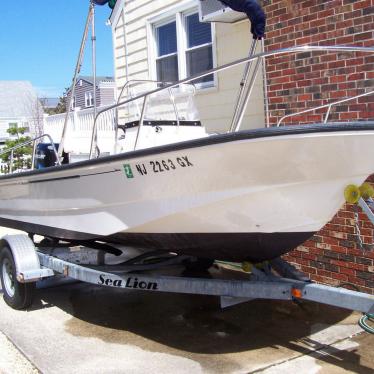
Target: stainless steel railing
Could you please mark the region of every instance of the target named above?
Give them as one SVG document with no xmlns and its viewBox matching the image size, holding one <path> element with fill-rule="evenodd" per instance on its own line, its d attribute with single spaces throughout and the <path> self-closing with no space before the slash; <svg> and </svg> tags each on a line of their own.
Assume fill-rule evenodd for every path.
<svg viewBox="0 0 374 374">
<path fill-rule="evenodd" d="M 32 157 L 31 170 L 34 170 L 35 156 L 36 151 L 37 141 L 44 138 L 48 138 L 53 148 L 56 158 L 56 164 L 61 165 L 57 150 L 53 142 L 52 137 L 48 134 L 44 134 L 42 135 L 24 142 L 17 145 L 11 148 L 4 150 L 0 152 L 0 156 L 4 154 L 10 153 L 9 170 L 10 173 L 14 172 L 13 171 L 14 151 L 25 146 L 29 144 L 33 144 Z"/>
<path fill-rule="evenodd" d="M 331 110 L 332 107 L 336 105 L 366 96 L 368 96 L 372 94 L 374 94 L 374 91 L 371 91 L 361 94 L 348 98 L 337 101 L 312 108 L 301 111 L 294 113 L 289 114 L 284 116 L 278 121 L 277 126 L 278 127 L 280 126 L 284 119 L 314 111 L 321 109 L 328 108 L 327 112 L 325 116 L 324 121 L 323 123 L 327 123 Z"/>
<path fill-rule="evenodd" d="M 132 97 L 129 90 L 131 90 L 131 86 L 139 85 L 143 83 L 153 83 L 158 85 L 169 86 L 173 84 L 173 82 L 160 81 L 156 80 L 134 79 L 126 81 L 119 94 L 117 101 L 116 113 L 115 117 L 116 121 L 115 132 L 115 150 L 117 150 L 118 144 L 118 131 L 119 113 L 118 109 L 120 105 L 121 107 L 120 101 L 122 98 L 124 91 L 128 89 L 127 95 Z M 168 88 L 168 93 L 174 112 L 176 119 L 177 126 L 181 125 L 180 124 L 180 118 L 178 109 L 175 100 L 175 98 L 172 92 L 171 88 Z M 142 110 L 138 113 L 140 117 L 140 122 L 143 123 L 146 108 L 146 104 L 143 104 Z M 138 132 L 135 143 L 135 147 L 136 147 L 139 136 Z M 190 85 L 195 89 L 195 85 L 191 83 Z"/>
<path fill-rule="evenodd" d="M 291 47 L 268 52 L 262 52 L 209 70 L 165 86 L 136 96 L 126 100 L 121 101 L 98 112 L 94 121 L 91 140 L 90 155 L 90 160 L 93 156 L 96 147 L 97 119 L 102 113 L 107 111 L 129 103 L 133 101 L 143 99 L 142 110 L 143 115 L 141 117 L 138 130 L 138 135 L 143 125 L 144 115 L 144 110 L 149 96 L 168 89 L 192 82 L 195 80 L 239 66 L 243 64 L 247 64 L 252 61 L 255 61 L 259 68 L 259 62 L 263 59 L 274 56 L 284 54 L 302 52 L 313 52 L 317 51 L 332 52 L 351 52 L 374 53 L 374 47 L 333 46 L 300 46 L 296 47 Z M 240 112 L 237 116 L 240 119 L 236 122 L 235 127 L 232 131 L 236 132 L 240 130 L 241 125 L 248 102 L 248 96 L 245 101 L 245 105 L 241 105 Z M 258 68 L 254 70 L 252 78 L 250 80 L 250 85 L 253 85 L 259 70 Z M 247 92 L 250 92 L 252 87 L 248 86 Z"/>
</svg>

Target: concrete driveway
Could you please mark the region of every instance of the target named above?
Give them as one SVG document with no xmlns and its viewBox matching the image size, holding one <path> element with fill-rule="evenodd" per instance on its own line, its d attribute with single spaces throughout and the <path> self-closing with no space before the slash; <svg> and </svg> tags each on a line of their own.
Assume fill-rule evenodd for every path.
<svg viewBox="0 0 374 374">
<path fill-rule="evenodd" d="M 37 290 L 33 306 L 27 311 L 13 311 L 0 299 L 0 329 L 37 369 L 44 373 L 146 373 L 150 372 L 169 373 L 295 373 L 340 373 L 344 372 L 363 373 L 372 373 L 374 366 L 372 351 L 374 336 L 363 333 L 357 325 L 358 315 L 341 309 L 310 303 L 299 305 L 287 302 L 255 301 L 221 310 L 215 297 L 140 292 L 128 290 L 108 289 L 80 283 Z M 24 363 L 16 369 L 9 369 L 0 358 L 0 373 L 33 372 L 32 366 L 26 367 Z M 4 351 L 3 344 L 10 344 L 0 336 L 0 352 Z"/>
</svg>

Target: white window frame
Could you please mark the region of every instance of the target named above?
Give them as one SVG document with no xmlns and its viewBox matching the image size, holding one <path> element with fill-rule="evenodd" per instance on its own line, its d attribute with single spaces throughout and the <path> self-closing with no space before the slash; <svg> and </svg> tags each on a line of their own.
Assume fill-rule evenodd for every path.
<svg viewBox="0 0 374 374">
<path fill-rule="evenodd" d="M 172 18 L 168 17 L 169 18 L 162 20 L 164 21 L 154 23 L 152 26 L 152 42 L 154 50 L 154 57 L 156 62 L 165 58 L 177 55 L 178 63 L 178 76 L 180 76 L 179 60 L 180 58 L 179 54 L 178 35 L 178 22 L 176 22 L 177 38 L 177 50 L 176 52 L 165 55 L 159 57 L 157 51 L 157 34 L 156 30 L 157 28 L 168 24 L 175 21 L 175 18 L 171 17 Z M 153 66 L 154 70 L 154 76 L 151 72 L 152 75 L 152 79 L 157 81 L 157 64 L 152 64 L 149 66 Z"/>
<path fill-rule="evenodd" d="M 179 77 L 179 80 L 187 78 L 187 64 L 186 60 L 187 52 L 204 46 L 203 44 L 196 47 L 188 48 L 186 44 L 187 40 L 186 29 L 186 17 L 193 14 L 198 13 L 198 8 L 195 1 L 183 1 L 180 5 L 171 7 L 157 14 L 151 18 L 147 19 L 148 61 L 150 79 L 157 80 L 157 70 L 155 62 L 158 58 L 157 53 L 157 47 L 156 28 L 176 20 L 177 36 L 178 73 Z M 213 74 L 213 82 L 196 83 L 196 88 L 202 91 L 215 90 L 218 86 L 217 74 Z M 212 42 L 204 45 L 212 45 L 213 68 L 217 67 L 216 40 L 216 35 L 215 24 L 211 23 Z"/>
<path fill-rule="evenodd" d="M 25 128 L 25 133 L 29 133 L 30 131 L 30 123 L 25 121 L 25 122 L 22 123 L 22 127 Z"/>
<path fill-rule="evenodd" d="M 74 110 L 76 107 L 76 95 L 74 95 L 71 102 L 71 106 L 70 110 Z"/>
<path fill-rule="evenodd" d="M 88 108 L 93 106 L 94 104 L 93 91 L 88 91 L 86 92 L 85 93 L 85 107 Z"/>
<path fill-rule="evenodd" d="M 19 127 L 19 123 L 15 121 L 13 122 L 8 122 L 8 129 L 18 129 Z"/>
</svg>

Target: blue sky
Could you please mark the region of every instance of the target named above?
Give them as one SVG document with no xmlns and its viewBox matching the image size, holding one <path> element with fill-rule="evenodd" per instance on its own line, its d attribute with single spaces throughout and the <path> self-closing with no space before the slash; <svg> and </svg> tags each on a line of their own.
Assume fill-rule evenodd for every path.
<svg viewBox="0 0 374 374">
<path fill-rule="evenodd" d="M 39 96 L 58 97 L 62 95 L 64 88 L 70 86 L 73 75 L 88 11 L 89 0 L 0 0 L 0 80 L 29 80 L 38 91 Z M 111 27 L 105 24 L 112 10 L 107 6 L 96 6 L 97 62 L 97 75 L 113 75 L 113 57 Z M 89 36 L 82 69 L 81 75 L 91 75 L 91 40 Z"/>
</svg>

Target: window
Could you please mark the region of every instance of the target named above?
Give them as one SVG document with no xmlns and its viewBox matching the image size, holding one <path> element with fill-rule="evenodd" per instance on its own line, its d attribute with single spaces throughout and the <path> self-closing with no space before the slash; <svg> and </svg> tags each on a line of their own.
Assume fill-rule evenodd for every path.
<svg viewBox="0 0 374 374">
<path fill-rule="evenodd" d="M 94 105 L 93 92 L 91 91 L 85 93 L 85 107 L 90 107 Z"/>
<path fill-rule="evenodd" d="M 8 130 L 6 131 L 12 138 L 12 136 L 16 136 L 18 132 L 18 123 L 14 122 L 12 123 L 8 123 Z"/>
<path fill-rule="evenodd" d="M 212 38 L 211 27 L 209 23 L 200 23 L 198 14 L 196 13 L 186 17 L 185 21 L 186 23 L 186 35 L 187 41 L 186 58 L 187 76 L 191 76 L 213 68 Z M 194 83 L 206 83 L 213 82 L 214 79 L 212 75 L 204 77 Z"/>
<path fill-rule="evenodd" d="M 24 122 L 23 121 L 22 126 L 25 130 L 25 133 L 29 133 L 30 131 L 30 126 L 28 122 Z"/>
<path fill-rule="evenodd" d="M 174 18 L 170 18 L 166 21 L 155 23 L 153 25 L 154 50 L 156 57 L 156 62 L 154 72 L 154 76 L 157 80 L 164 81 L 176 81 L 208 70 L 214 67 L 213 56 L 213 46 L 212 27 L 210 23 L 200 23 L 199 16 L 195 10 L 189 12 L 177 12 Z M 211 87 L 214 85 L 214 75 L 209 75 L 193 82 L 200 88 Z"/>
<path fill-rule="evenodd" d="M 73 110 L 76 106 L 76 96 L 73 96 L 71 104 L 71 110 Z"/>
<path fill-rule="evenodd" d="M 14 122 L 15 123 L 9 123 L 8 125 L 9 129 L 17 129 L 18 127 L 18 123 Z"/>
<path fill-rule="evenodd" d="M 161 26 L 156 27 L 156 34 L 157 56 L 156 62 L 157 76 L 157 80 L 162 81 L 168 81 L 172 82 L 178 80 L 178 65 L 177 36 L 176 21 L 174 21 Z"/>
</svg>

